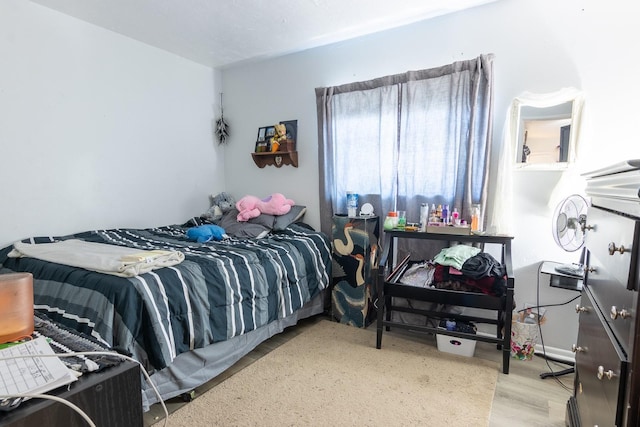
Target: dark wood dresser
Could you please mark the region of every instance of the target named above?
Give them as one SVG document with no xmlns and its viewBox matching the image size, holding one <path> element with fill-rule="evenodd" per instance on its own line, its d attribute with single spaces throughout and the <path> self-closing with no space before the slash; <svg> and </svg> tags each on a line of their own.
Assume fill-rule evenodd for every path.
<svg viewBox="0 0 640 427">
<path fill-rule="evenodd" d="M 630 160 L 585 175 L 587 179 L 586 193 L 591 200 L 586 223 L 585 257 L 586 263 L 584 283 L 581 300 L 576 308 L 579 318 L 578 338 L 573 348 L 576 354 L 574 393 L 567 404 L 566 424 L 572 426 L 638 426 L 639 421 L 640 377 L 635 373 L 640 367 L 640 349 L 638 311 L 638 298 L 640 266 L 638 256 L 640 229 L 640 160 Z"/>
</svg>

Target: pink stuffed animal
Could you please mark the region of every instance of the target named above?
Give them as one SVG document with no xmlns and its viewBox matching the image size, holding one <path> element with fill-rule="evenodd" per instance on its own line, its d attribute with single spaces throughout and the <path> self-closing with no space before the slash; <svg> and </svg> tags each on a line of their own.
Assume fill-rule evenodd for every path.
<svg viewBox="0 0 640 427">
<path fill-rule="evenodd" d="M 275 215 L 283 215 L 289 212 L 291 208 L 295 203 L 293 200 L 287 198 L 283 195 L 279 193 L 275 193 L 263 199 L 260 199 L 254 196 L 247 195 L 242 198 L 236 203 L 236 207 L 240 213 L 237 216 L 237 221 L 242 222 L 248 221 L 250 219 L 259 216 L 261 213 Z"/>
</svg>

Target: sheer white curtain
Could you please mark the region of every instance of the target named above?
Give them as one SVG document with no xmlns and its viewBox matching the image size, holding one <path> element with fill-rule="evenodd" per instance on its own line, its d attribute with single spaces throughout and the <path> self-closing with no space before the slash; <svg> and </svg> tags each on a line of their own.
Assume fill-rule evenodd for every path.
<svg viewBox="0 0 640 427">
<path fill-rule="evenodd" d="M 345 203 L 347 191 L 353 191 L 361 195 L 363 200 L 368 199 L 375 195 L 382 196 L 373 201 L 380 209 L 380 203 L 385 206 L 392 206 L 397 185 L 395 180 L 389 178 L 397 175 L 397 147 L 398 131 L 397 122 L 399 91 L 399 85 L 391 85 L 339 95 L 333 98 L 333 108 L 332 133 L 334 137 L 332 165 L 328 169 L 333 170 L 333 188 L 329 190 L 332 195 L 332 212 L 346 212 Z"/>
<path fill-rule="evenodd" d="M 354 191 L 360 195 L 360 204 L 367 202 L 372 203 L 377 214 L 383 217 L 389 210 L 406 209 L 408 222 L 418 222 L 420 203 L 449 204 L 452 210 L 456 206 L 464 218 L 470 217 L 470 208 L 473 203 L 485 203 L 490 152 L 493 79 L 492 69 L 493 55 L 483 55 L 473 60 L 463 61 L 432 69 L 416 71 L 336 87 L 316 88 L 319 129 L 319 140 L 321 227 L 324 232 L 331 233 L 331 216 L 335 213 L 346 213 L 346 191 Z"/>
</svg>

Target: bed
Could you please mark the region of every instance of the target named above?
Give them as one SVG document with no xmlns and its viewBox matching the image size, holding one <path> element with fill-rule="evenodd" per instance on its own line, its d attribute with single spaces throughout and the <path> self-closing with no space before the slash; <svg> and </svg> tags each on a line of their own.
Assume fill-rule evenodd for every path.
<svg viewBox="0 0 640 427">
<path fill-rule="evenodd" d="M 114 229 L 89 231 L 65 236 L 28 238 L 0 250 L 0 273 L 31 272 L 34 277 L 34 308 L 58 323 L 89 335 L 120 352 L 132 355 L 150 372 L 163 400 L 185 393 L 215 377 L 262 342 L 303 318 L 320 313 L 324 310 L 324 290 L 328 288 L 331 276 L 331 251 L 327 236 L 298 221 L 301 217 L 257 218 L 245 224 L 236 223 L 231 211 L 226 229 L 232 233 L 221 241 L 195 242 L 186 237 L 186 230 L 203 225 L 196 217 L 183 224 L 141 229 Z M 115 275 L 15 253 L 18 246 L 40 249 L 53 243 L 72 244 L 133 249 L 142 254 L 148 251 L 176 252 L 184 255 L 180 262 L 134 275 Z M 143 383 L 143 405 L 145 410 L 158 399 L 151 387 Z"/>
</svg>

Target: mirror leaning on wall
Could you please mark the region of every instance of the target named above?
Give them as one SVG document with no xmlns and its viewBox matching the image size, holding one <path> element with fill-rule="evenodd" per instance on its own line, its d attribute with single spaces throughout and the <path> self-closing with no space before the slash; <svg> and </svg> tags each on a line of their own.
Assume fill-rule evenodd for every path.
<svg viewBox="0 0 640 427">
<path fill-rule="evenodd" d="M 515 157 L 514 161 L 516 168 L 559 169 L 566 168 L 569 164 L 574 162 L 576 155 L 580 120 L 584 99 L 582 92 L 574 88 L 565 88 L 555 92 L 540 94 L 526 92 L 513 100 L 510 109 L 510 144 L 514 151 Z"/>
</svg>

